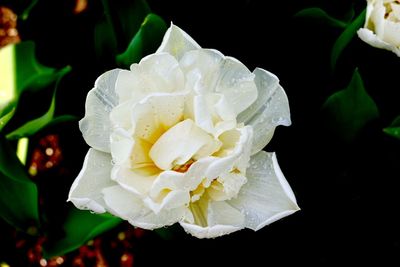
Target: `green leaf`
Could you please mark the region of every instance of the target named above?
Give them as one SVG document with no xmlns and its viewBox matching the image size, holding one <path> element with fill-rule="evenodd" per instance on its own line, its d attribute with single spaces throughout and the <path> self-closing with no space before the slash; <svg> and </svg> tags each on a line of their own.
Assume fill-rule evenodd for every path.
<svg viewBox="0 0 400 267">
<path fill-rule="evenodd" d="M 115 55 L 121 52 L 126 48 L 133 37 L 140 28 L 141 24 L 145 18 L 150 12 L 150 9 L 145 0 L 133 0 L 129 1 L 123 0 L 101 0 L 104 11 L 104 16 L 95 27 L 95 44 L 96 54 L 99 61 L 100 62 L 106 61 L 107 64 L 115 64 L 114 59 L 115 61 Z"/>
<path fill-rule="evenodd" d="M 343 139 L 349 142 L 353 140 L 361 129 L 370 121 L 377 118 L 379 114 L 378 108 L 373 100 L 366 91 L 361 77 L 357 69 L 356 69 L 349 84 L 346 88 L 331 95 L 326 101 L 323 106 L 323 110 L 327 112 L 329 125 L 332 131 L 335 131 Z"/>
<path fill-rule="evenodd" d="M 336 41 L 333 46 L 331 56 L 331 67 L 334 71 L 339 57 L 343 51 L 353 38 L 359 28 L 361 28 L 364 23 L 365 20 L 366 10 L 365 10 L 360 13 L 360 15 L 350 24 L 349 24 Z"/>
<path fill-rule="evenodd" d="M 46 113 L 41 116 L 37 118 L 27 122 L 18 128 L 11 132 L 6 135 L 7 139 L 17 139 L 29 136 L 34 134 L 40 130 L 52 121 L 54 115 L 55 109 L 56 94 L 59 82 L 62 78 L 66 74 L 71 71 L 71 67 L 64 67 L 58 74 L 58 79 L 55 85 L 51 102 L 49 107 Z"/>
<path fill-rule="evenodd" d="M 7 107 L 2 110 L 0 114 L 0 132 L 1 132 L 3 128 L 12 117 L 14 114 L 16 109 L 15 107 L 15 103 L 10 103 Z"/>
<path fill-rule="evenodd" d="M 333 27 L 344 28 L 348 25 L 348 23 L 338 19 L 334 18 L 325 12 L 323 9 L 314 7 L 312 8 L 307 8 L 302 10 L 295 14 L 295 17 L 300 18 L 307 18 L 314 19 L 319 23 L 325 23 L 328 25 Z"/>
<path fill-rule="evenodd" d="M 33 226 L 37 227 L 39 224 L 38 197 L 38 192 L 36 186 L 28 177 L 24 168 L 18 159 L 14 150 L 10 146 L 4 137 L 0 136 L 0 216 L 11 225 L 21 230 L 26 231 Z"/>
<path fill-rule="evenodd" d="M 121 54 L 117 55 L 116 59 L 118 66 L 125 68 L 129 68 L 132 63 L 136 63 L 140 61 L 140 59 L 149 54 L 154 53 L 157 48 L 160 44 L 167 28 L 166 24 L 162 18 L 154 14 L 149 14 L 142 23 L 141 27 L 131 41 L 125 52 Z"/>
<path fill-rule="evenodd" d="M 30 3 L 25 9 L 22 13 L 21 15 L 21 19 L 24 20 L 28 19 L 28 17 L 31 11 L 36 5 L 38 2 L 38 0 L 32 0 Z"/>
<path fill-rule="evenodd" d="M 47 67 L 40 64 L 37 60 L 35 54 L 35 46 L 34 42 L 30 41 L 26 41 L 15 45 L 16 71 L 16 92 L 18 97 L 23 90 L 30 90 L 34 91 L 46 87 L 58 79 L 60 73 L 56 69 Z"/>
<path fill-rule="evenodd" d="M 63 238 L 56 240 L 52 240 L 49 236 L 49 242 L 44 244 L 43 252 L 45 258 L 50 258 L 59 255 L 63 255 L 78 248 L 91 239 L 118 225 L 122 220 L 118 218 L 107 214 L 94 214 L 87 211 L 79 210 L 72 206 L 63 226 L 65 234 Z"/>
<path fill-rule="evenodd" d="M 400 116 L 398 116 L 391 124 L 390 126 L 383 129 L 384 132 L 389 135 L 396 138 L 400 139 Z"/>
</svg>

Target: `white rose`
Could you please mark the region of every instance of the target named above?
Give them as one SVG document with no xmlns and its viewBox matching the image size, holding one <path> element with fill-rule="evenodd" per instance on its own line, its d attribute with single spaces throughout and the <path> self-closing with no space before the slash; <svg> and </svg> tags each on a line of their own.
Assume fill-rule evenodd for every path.
<svg viewBox="0 0 400 267">
<path fill-rule="evenodd" d="M 400 56 L 400 0 L 367 0 L 367 6 L 366 19 L 364 27 L 358 30 L 358 36 L 364 41 L 372 46 L 388 50 L 394 52 L 398 56 Z"/>
<path fill-rule="evenodd" d="M 108 212 L 128 221 L 135 226 L 147 229 L 154 229 L 179 222 L 186 231 L 199 238 L 220 236 L 245 228 L 257 230 L 270 223 L 298 210 L 295 197 L 279 167 L 274 153 L 268 153 L 260 150 L 271 140 L 276 125 L 290 125 L 288 100 L 276 76 L 258 67 L 252 74 L 240 61 L 226 56 L 215 50 L 203 49 L 188 35 L 176 26 L 171 25 L 156 53 L 143 58 L 139 64 L 133 64 L 130 70 L 111 70 L 100 76 L 87 96 L 85 117 L 80 121 L 80 128 L 86 141 L 91 147 L 85 159 L 82 170 L 71 187 L 69 198 L 79 209 L 88 209 L 98 213 Z"/>
</svg>

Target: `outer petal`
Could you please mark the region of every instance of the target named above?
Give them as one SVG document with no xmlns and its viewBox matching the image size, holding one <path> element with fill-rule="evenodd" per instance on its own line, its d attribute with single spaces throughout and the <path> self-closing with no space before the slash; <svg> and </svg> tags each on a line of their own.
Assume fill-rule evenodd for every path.
<svg viewBox="0 0 400 267">
<path fill-rule="evenodd" d="M 104 207 L 106 206 L 101 193 L 104 188 L 117 184 L 110 179 L 111 165 L 111 155 L 91 148 L 86 155 L 82 169 L 78 176 L 75 180 L 70 189 L 68 201 L 71 201 L 78 209 L 89 209 L 98 213 L 103 213 L 106 211 Z"/>
<path fill-rule="evenodd" d="M 170 27 L 165 34 L 162 42 L 160 46 L 155 53 L 166 52 L 174 56 L 175 58 L 180 59 L 183 54 L 191 50 L 195 50 L 201 48 L 188 34 L 176 26 L 171 23 Z"/>
<path fill-rule="evenodd" d="M 85 116 L 79 123 L 79 127 L 87 144 L 96 149 L 105 152 L 110 152 L 110 145 L 109 138 L 111 130 L 111 124 L 109 118 L 109 114 L 113 107 L 115 107 L 118 103 L 118 98 L 115 92 L 115 85 L 118 75 L 121 70 L 117 69 L 114 69 L 103 74 L 96 80 L 94 88 L 88 93 L 85 106 L 86 111 Z"/>
<path fill-rule="evenodd" d="M 395 46 L 385 42 L 377 37 L 378 36 L 371 31 L 371 30 L 364 28 L 360 29 L 359 29 L 357 33 L 360 39 L 361 39 L 365 42 L 374 47 L 384 49 L 393 52 L 398 56 L 400 57 L 400 50 L 399 48 Z"/>
<path fill-rule="evenodd" d="M 215 202 L 209 202 L 207 209 L 206 214 L 202 214 L 196 215 L 196 211 L 193 211 L 193 215 L 195 224 L 191 223 L 183 222 L 180 223 L 185 230 L 187 232 L 198 238 L 213 238 L 231 233 L 244 228 L 244 216 L 241 212 L 234 208 L 226 202 L 222 201 Z M 197 216 L 207 218 L 207 222 L 198 222 Z M 199 211 L 200 212 L 206 212 L 204 211 Z"/>
<path fill-rule="evenodd" d="M 248 70 L 246 66 L 236 59 L 231 57 L 226 57 L 217 50 L 205 49 L 201 49 L 187 52 L 180 61 L 181 69 L 185 72 L 186 80 L 186 88 L 192 88 L 197 94 L 216 93 L 220 93 L 224 95 L 232 107 L 237 115 L 251 105 L 257 99 L 257 89 L 254 83 L 254 75 Z"/>
<path fill-rule="evenodd" d="M 113 186 L 103 190 L 104 198 L 110 212 L 111 213 L 119 217 L 129 221 L 132 225 L 146 229 L 154 229 L 173 224 L 181 220 L 185 215 L 186 211 L 185 207 L 168 210 L 164 210 L 157 214 L 144 206 L 142 200 L 119 186 Z"/>
<path fill-rule="evenodd" d="M 131 64 L 131 71 L 124 70 L 119 74 L 116 85 L 116 91 L 118 95 L 120 104 L 130 99 L 135 104 L 150 94 L 157 93 L 170 93 L 183 90 L 184 84 L 184 77 L 182 71 L 180 70 L 178 61 L 172 56 L 166 53 L 161 53 L 157 54 L 151 54 L 142 59 L 139 64 Z"/>
<path fill-rule="evenodd" d="M 278 78 L 273 74 L 260 68 L 256 68 L 254 72 L 255 76 L 255 82 L 257 86 L 258 94 L 258 99 L 246 110 L 239 114 L 237 122 L 252 126 L 254 130 L 254 139 L 252 149 L 252 154 L 255 154 L 268 144 L 272 137 L 276 126 L 281 125 L 289 126 L 291 124 L 288 100 L 284 90 L 279 84 Z"/>
<path fill-rule="evenodd" d="M 248 182 L 242 187 L 237 198 L 232 200 L 228 201 L 229 204 L 241 211 L 245 214 L 245 223 L 246 227 L 254 230 L 258 230 L 271 223 L 293 213 L 300 209 L 297 205 L 295 197 L 289 185 L 283 175 L 279 167 L 275 154 L 261 151 L 251 158 L 250 166 L 247 171 Z"/>
</svg>

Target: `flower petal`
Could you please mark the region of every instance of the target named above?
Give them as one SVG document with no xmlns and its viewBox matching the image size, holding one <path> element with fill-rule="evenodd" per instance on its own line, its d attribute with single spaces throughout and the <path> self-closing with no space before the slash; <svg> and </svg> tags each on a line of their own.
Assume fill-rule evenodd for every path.
<svg viewBox="0 0 400 267">
<path fill-rule="evenodd" d="M 109 212 L 117 216 L 129 221 L 132 225 L 146 229 L 154 229 L 173 224 L 181 220 L 185 215 L 187 208 L 183 207 L 169 210 L 164 210 L 157 214 L 144 206 L 142 200 L 119 186 L 104 188 L 103 192 L 105 201 L 108 207 Z"/>
<path fill-rule="evenodd" d="M 360 39 L 372 46 L 378 48 L 384 49 L 393 52 L 398 56 L 400 57 L 400 50 L 397 46 L 396 48 L 395 46 L 385 42 L 377 37 L 378 36 L 371 31 L 371 30 L 364 28 L 360 29 L 359 29 L 357 33 Z"/>
<path fill-rule="evenodd" d="M 256 68 L 254 72 L 255 76 L 255 82 L 257 86 L 258 94 L 258 99 L 247 109 L 238 115 L 238 122 L 241 123 L 252 126 L 254 130 L 254 136 L 252 150 L 252 154 L 256 153 L 266 146 L 272 137 L 276 126 L 281 125 L 288 126 L 291 124 L 288 100 L 284 90 L 279 84 L 278 78 L 273 74 L 260 68 Z"/>
<path fill-rule="evenodd" d="M 171 128 L 160 137 L 150 150 L 149 155 L 160 169 L 167 170 L 171 169 L 175 165 L 183 165 L 191 159 L 197 160 L 197 159 L 211 155 L 218 150 L 220 146 L 220 141 L 213 139 L 210 135 L 200 128 L 191 120 L 187 119 L 177 124 Z"/>
<path fill-rule="evenodd" d="M 118 98 L 115 92 L 115 85 L 118 75 L 121 70 L 117 69 L 114 69 L 103 74 L 96 80 L 94 88 L 88 93 L 85 108 L 85 116 L 79 123 L 79 127 L 87 144 L 96 149 L 105 152 L 110 152 L 110 143 L 109 139 L 111 130 L 111 126 L 109 118 L 109 114 L 113 107 L 115 107 L 118 103 Z"/>
<path fill-rule="evenodd" d="M 206 207 L 200 207 L 199 212 L 203 213 L 206 212 L 206 214 L 196 215 L 196 213 L 193 209 L 196 209 L 196 207 L 192 207 L 195 224 L 190 223 L 186 222 L 180 222 L 181 225 L 185 230 L 187 232 L 198 238 L 213 238 L 231 233 L 239 230 L 244 228 L 244 216 L 241 212 L 234 208 L 226 202 L 222 201 L 210 201 Z M 207 218 L 207 222 L 200 222 L 198 216 Z M 202 200 L 200 200 L 192 204 L 191 206 L 200 205 L 195 203 L 201 204 Z M 206 208 L 208 211 L 201 210 Z"/>
<path fill-rule="evenodd" d="M 110 179 L 111 166 L 111 158 L 110 154 L 106 153 L 90 148 L 85 158 L 82 169 L 72 185 L 69 194 L 68 201 L 71 201 L 78 209 L 89 209 L 98 213 L 103 213 L 106 211 L 104 207 L 106 206 L 101 193 L 101 189 L 117 184 Z"/>
<path fill-rule="evenodd" d="M 228 201 L 229 204 L 241 211 L 245 214 L 245 221 L 246 227 L 256 231 L 269 224 L 293 213 L 300 209 L 297 205 L 295 197 L 289 185 L 283 175 L 278 165 L 275 153 L 269 153 L 261 151 L 252 157 L 250 164 L 246 174 L 248 181 L 241 189 L 237 198 Z"/>
<path fill-rule="evenodd" d="M 165 34 L 162 42 L 160 46 L 155 53 L 166 52 L 172 55 L 179 60 L 183 54 L 191 50 L 195 50 L 201 48 L 188 34 L 178 27 L 172 24 Z"/>
<path fill-rule="evenodd" d="M 130 99 L 135 104 L 140 101 L 150 94 L 155 93 L 170 93 L 184 90 L 184 77 L 182 72 L 180 69 L 178 61 L 172 56 L 166 53 L 161 53 L 159 54 L 152 54 L 144 58 L 137 64 L 131 64 L 131 71 L 123 70 L 119 75 L 116 84 L 116 91 L 118 95 L 120 104 Z"/>
<path fill-rule="evenodd" d="M 224 94 L 228 101 L 232 106 L 237 115 L 249 107 L 257 98 L 257 88 L 254 82 L 254 74 L 251 73 L 248 68 L 244 65 L 238 60 L 232 57 L 226 57 L 221 67 L 219 74 L 220 78 L 215 90 L 216 92 Z"/>
<path fill-rule="evenodd" d="M 200 49 L 187 52 L 180 61 L 181 69 L 184 71 L 186 79 L 186 88 L 192 88 L 197 94 L 214 93 L 220 93 L 224 95 L 237 115 L 253 103 L 257 97 L 257 89 L 254 80 L 254 74 L 251 73 L 246 66 L 236 59 L 231 57 L 226 57 L 217 50 L 207 49 Z"/>
<path fill-rule="evenodd" d="M 186 232 L 198 238 L 214 238 L 229 234 L 236 231 L 241 230 L 242 228 L 234 226 L 228 225 L 215 225 L 211 227 L 202 227 L 197 225 L 181 222 L 180 223 L 180 224 L 184 229 Z"/>
</svg>

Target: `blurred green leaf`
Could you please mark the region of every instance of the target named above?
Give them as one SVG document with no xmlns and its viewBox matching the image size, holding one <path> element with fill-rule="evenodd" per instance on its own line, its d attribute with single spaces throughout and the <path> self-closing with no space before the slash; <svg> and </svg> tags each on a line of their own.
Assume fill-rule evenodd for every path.
<svg viewBox="0 0 400 267">
<path fill-rule="evenodd" d="M 28 17 L 31 11 L 35 6 L 38 2 L 38 0 L 31 0 L 29 4 L 24 10 L 21 15 L 21 18 L 22 20 L 26 20 Z"/>
<path fill-rule="evenodd" d="M 108 22 L 113 29 L 117 39 L 118 51 L 125 48 L 136 33 L 139 29 L 142 23 L 146 16 L 150 13 L 150 9 L 145 0 L 133 0 L 129 1 L 123 0 L 102 0 L 104 11 Z"/>
<path fill-rule="evenodd" d="M 79 210 L 72 206 L 63 226 L 65 235 L 62 239 L 55 240 L 51 240 L 51 235 L 49 238 L 49 242 L 44 244 L 43 254 L 45 258 L 50 258 L 59 255 L 63 255 L 78 248 L 91 239 L 118 225 L 122 220 L 109 214 L 94 214 L 88 211 Z"/>
<path fill-rule="evenodd" d="M 398 116 L 391 124 L 390 126 L 383 129 L 384 132 L 389 135 L 396 138 L 400 139 L 400 116 Z"/>
<path fill-rule="evenodd" d="M 45 126 L 52 121 L 54 114 L 55 110 L 56 94 L 59 82 L 62 78 L 66 74 L 71 71 L 71 67 L 65 67 L 57 73 L 57 81 L 55 85 L 51 102 L 49 108 L 46 113 L 41 116 L 37 118 L 27 122 L 18 128 L 11 132 L 6 135 L 7 139 L 17 139 L 35 134 L 37 132 Z"/>
<path fill-rule="evenodd" d="M 295 14 L 295 17 L 300 18 L 308 18 L 316 20 L 319 23 L 325 23 L 332 27 L 345 28 L 348 24 L 347 22 L 334 18 L 328 14 L 322 9 L 320 8 L 315 7 L 311 8 L 307 8 L 302 10 Z"/>
<path fill-rule="evenodd" d="M 99 62 L 103 64 L 110 65 L 113 63 L 112 60 L 113 55 L 117 54 L 117 42 L 115 34 L 110 24 L 105 20 L 100 21 L 95 25 L 94 34 L 94 38 L 95 50 L 96 56 Z"/>
<path fill-rule="evenodd" d="M 4 137 L 0 135 L 0 216 L 11 225 L 21 230 L 26 231 L 33 226 L 37 227 L 39 224 L 38 197 L 38 192 L 36 186 L 28 177 L 24 168 L 18 159 L 15 152 Z"/>
<path fill-rule="evenodd" d="M 130 41 L 135 35 L 140 28 L 143 21 L 150 12 L 150 9 L 145 0 L 134 0 L 130 1 L 120 0 L 116 0 L 112 1 L 108 0 L 102 0 L 102 4 L 104 11 L 104 16 L 100 22 L 95 27 L 95 51 L 100 63 L 105 61 L 108 64 L 115 64 L 115 55 L 122 52 L 128 45 Z"/>
<path fill-rule="evenodd" d="M 40 64 L 37 60 L 35 54 L 35 46 L 34 42 L 30 41 L 26 41 L 15 45 L 16 71 L 16 92 L 18 97 L 23 90 L 30 90 L 34 91 L 45 87 L 49 85 L 58 79 L 60 73 L 56 69 L 47 67 Z"/>
<path fill-rule="evenodd" d="M 333 46 L 331 56 L 331 67 L 334 71 L 339 57 L 343 51 L 353 38 L 359 28 L 361 28 L 364 23 L 365 20 L 366 10 L 360 13 L 360 14 L 352 23 L 348 25 L 336 41 Z"/>
<path fill-rule="evenodd" d="M 1 111 L 0 118 L 0 132 L 1 132 L 3 128 L 12 117 L 14 115 L 15 111 L 15 103 L 13 103 Z"/>
<path fill-rule="evenodd" d="M 379 114 L 378 108 L 373 100 L 366 91 L 361 77 L 357 69 L 353 73 L 352 79 L 347 88 L 337 92 L 330 96 L 323 105 L 323 110 L 327 112 L 329 125 L 332 131 L 334 131 L 346 141 L 352 141 L 363 127 L 370 121 L 377 118 Z"/>
<path fill-rule="evenodd" d="M 118 66 L 125 68 L 129 68 L 132 63 L 136 63 L 140 61 L 140 59 L 149 54 L 155 52 L 157 48 L 160 44 L 167 28 L 166 24 L 162 18 L 154 14 L 149 14 L 142 23 L 141 27 L 131 41 L 125 52 L 121 54 L 117 55 L 116 59 Z"/>
</svg>

